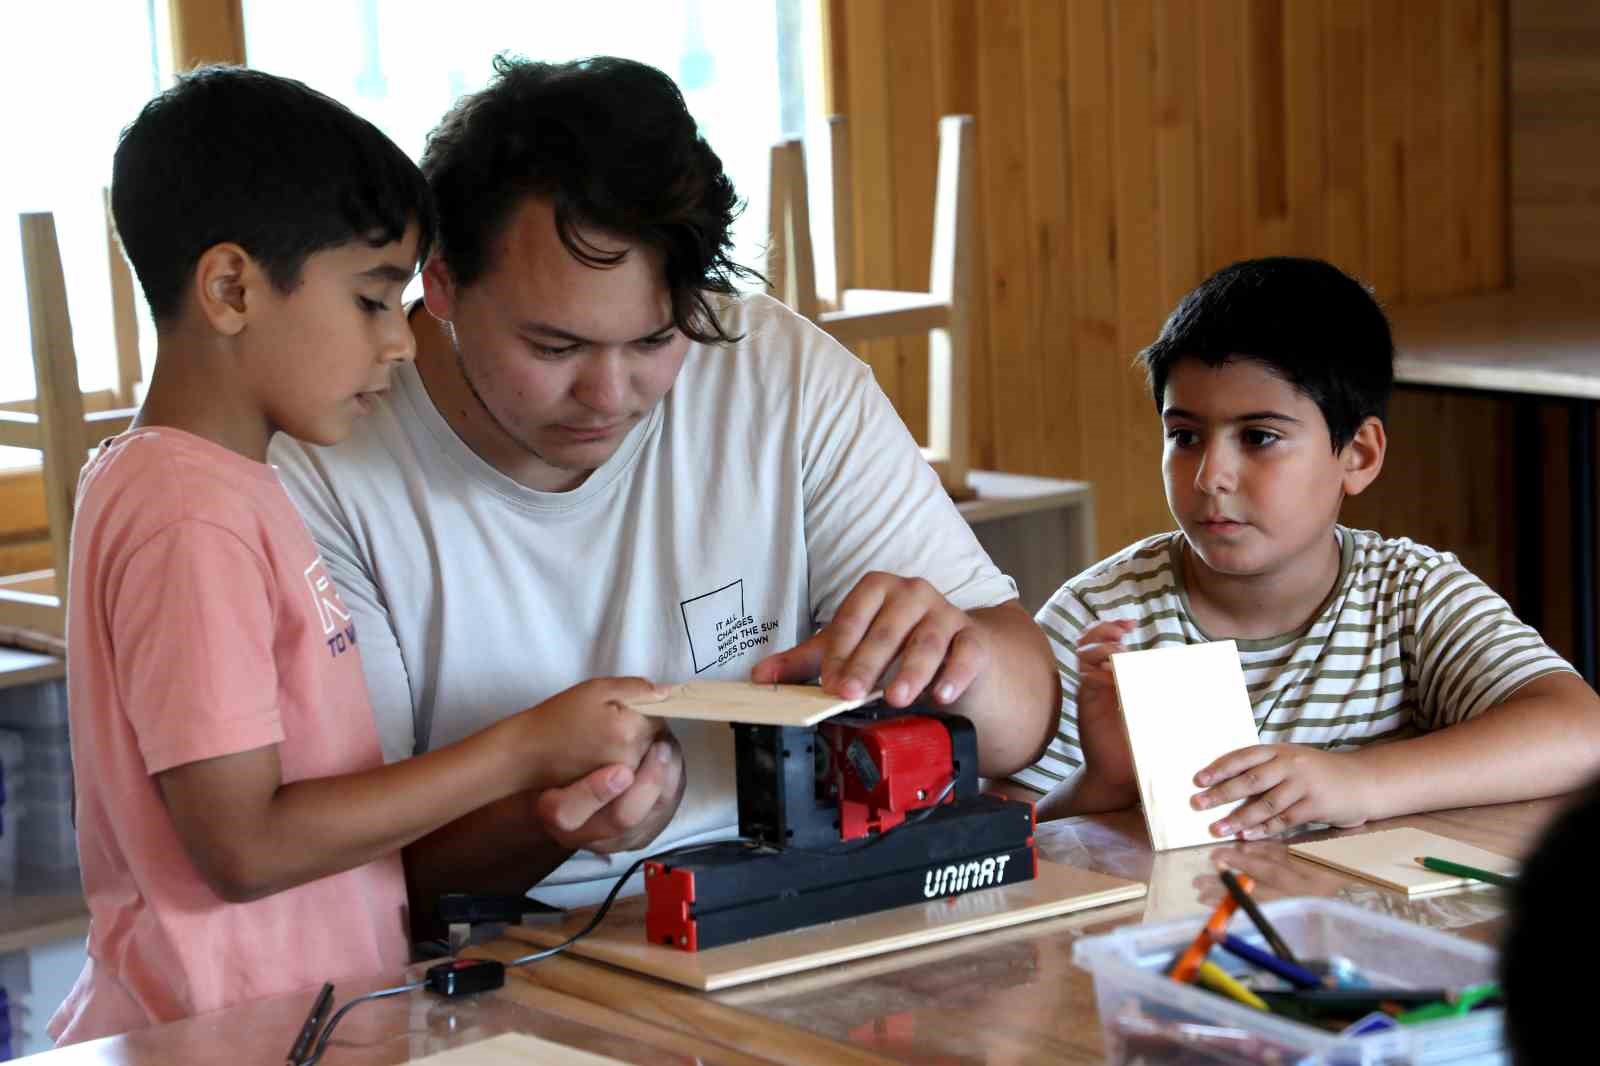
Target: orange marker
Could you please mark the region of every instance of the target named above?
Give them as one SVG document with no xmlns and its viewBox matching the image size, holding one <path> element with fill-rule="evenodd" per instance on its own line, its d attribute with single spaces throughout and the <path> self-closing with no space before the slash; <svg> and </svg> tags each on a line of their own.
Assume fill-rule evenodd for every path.
<svg viewBox="0 0 1600 1066">
<path fill-rule="evenodd" d="M 1175 981 L 1188 982 L 1193 980 L 1201 964 L 1209 953 L 1214 943 L 1220 942 L 1225 935 L 1227 926 L 1238 905 L 1237 899 L 1229 893 L 1221 901 L 1193 942 L 1178 957 L 1168 972 Z M 1249 893 L 1253 888 L 1253 880 L 1246 875 L 1238 874 L 1237 879 L 1244 892 Z"/>
</svg>

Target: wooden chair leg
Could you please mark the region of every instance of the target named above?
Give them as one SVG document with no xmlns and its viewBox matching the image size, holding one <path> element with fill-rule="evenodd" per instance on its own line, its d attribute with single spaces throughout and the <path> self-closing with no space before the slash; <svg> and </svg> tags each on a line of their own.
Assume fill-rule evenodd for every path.
<svg viewBox="0 0 1600 1066">
<path fill-rule="evenodd" d="M 769 294 L 787 303 L 789 299 L 786 263 L 788 251 L 786 238 L 789 191 L 787 187 L 788 168 L 783 143 L 778 143 L 771 148 L 769 156 L 769 221 L 765 272 Z"/>
<path fill-rule="evenodd" d="M 835 308 L 842 307 L 844 290 L 854 287 L 854 244 L 852 186 L 848 123 L 844 116 L 836 115 L 828 119 L 830 147 L 830 165 L 833 187 L 832 207 L 833 227 L 833 252 L 835 267 L 835 291 L 831 299 Z"/>
<path fill-rule="evenodd" d="M 139 404 L 138 387 L 143 378 L 139 346 L 139 331 L 132 274 L 116 233 L 111 211 L 109 189 L 104 194 L 111 304 L 118 372 L 117 401 L 120 406 L 130 407 Z"/>
<path fill-rule="evenodd" d="M 789 274 L 789 286 L 795 311 L 809 320 L 815 321 L 819 310 L 809 209 L 809 194 L 803 142 L 797 138 L 783 145 L 786 170 L 785 186 L 788 202 L 786 215 Z"/>
<path fill-rule="evenodd" d="M 29 309 L 37 393 L 38 442 L 42 457 L 44 491 L 54 567 L 53 581 L 46 583 L 42 575 L 30 575 L 27 584 L 0 589 L 0 623 L 62 636 L 65 630 L 64 596 L 68 570 L 70 535 L 77 476 L 87 456 L 86 431 L 63 274 L 53 217 L 47 213 L 21 215 L 21 245 Z"/>
<path fill-rule="evenodd" d="M 930 448 L 942 458 L 941 479 L 953 496 L 967 491 L 970 466 L 970 358 L 975 276 L 971 261 L 976 237 L 973 198 L 975 183 L 973 118 L 958 114 L 940 119 L 940 146 L 935 202 L 934 236 L 930 264 L 930 293 L 950 306 L 947 327 L 929 332 L 929 412 Z"/>
</svg>

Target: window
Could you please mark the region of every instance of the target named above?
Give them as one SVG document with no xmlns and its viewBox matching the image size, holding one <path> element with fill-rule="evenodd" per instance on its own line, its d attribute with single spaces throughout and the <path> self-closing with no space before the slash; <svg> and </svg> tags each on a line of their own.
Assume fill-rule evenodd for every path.
<svg viewBox="0 0 1600 1066">
<path fill-rule="evenodd" d="M 499 0 L 453 0 L 447 7 L 406 0 L 244 0 L 245 36 L 250 66 L 299 79 L 336 98 L 374 122 L 414 158 L 420 158 L 427 134 L 459 96 L 487 85 L 492 56 L 503 51 L 538 60 L 563 61 L 595 54 L 613 54 L 653 64 L 675 79 L 710 145 L 717 151 L 746 206 L 735 228 L 736 258 L 760 270 L 766 261 L 769 148 L 788 130 L 798 134 L 804 121 L 808 83 L 816 83 L 803 56 L 817 54 L 816 4 L 795 0 L 687 0 L 668 4 L 653 0 L 613 0 L 605 3 L 505 4 Z"/>
<path fill-rule="evenodd" d="M 26 211 L 53 211 L 62 255 L 81 384 L 87 392 L 116 385 L 103 195 L 118 134 L 158 86 L 152 7 L 147 3 L 58 2 L 25 4 L 8 11 L 11 24 L 0 48 L 0 93 L 15 104 L 8 114 L 11 164 L 0 169 L 0 353 L 0 405 L 27 402 L 35 395 L 31 341 L 17 215 Z M 0 469 L 38 465 L 38 454 L 32 451 L 0 448 Z"/>
</svg>

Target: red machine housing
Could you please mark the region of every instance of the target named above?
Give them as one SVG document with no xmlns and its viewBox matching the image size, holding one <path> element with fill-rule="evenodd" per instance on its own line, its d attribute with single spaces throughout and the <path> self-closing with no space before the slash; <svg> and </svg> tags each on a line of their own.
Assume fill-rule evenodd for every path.
<svg viewBox="0 0 1600 1066">
<path fill-rule="evenodd" d="M 840 834 L 842 840 L 851 840 L 886 831 L 903 822 L 908 813 L 931 806 L 942 796 L 944 802 L 955 802 L 954 790 L 948 788 L 954 776 L 954 753 L 950 731 L 936 718 L 913 715 L 860 724 L 827 723 L 819 729 L 828 743 L 837 772 Z"/>
</svg>

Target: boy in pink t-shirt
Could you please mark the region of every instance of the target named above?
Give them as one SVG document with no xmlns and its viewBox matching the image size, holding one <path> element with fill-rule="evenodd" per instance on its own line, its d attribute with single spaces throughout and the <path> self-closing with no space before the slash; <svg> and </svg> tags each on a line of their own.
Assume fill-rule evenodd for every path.
<svg viewBox="0 0 1600 1066">
<path fill-rule="evenodd" d="M 422 175 L 375 127 L 300 83 L 238 68 L 203 68 L 152 101 L 123 135 L 114 161 L 112 202 L 117 227 L 158 325 L 158 357 L 147 399 L 131 430 L 102 447 L 80 478 L 69 581 L 69 701 L 83 879 L 91 914 L 87 967 L 48 1027 L 60 1044 L 104 1036 L 354 975 L 392 974 L 409 961 L 401 847 L 485 804 L 635 766 L 656 749 L 659 723 L 621 706 L 663 694 L 643 679 L 588 681 L 449 747 L 385 767 L 359 663 L 359 635 L 265 453 L 276 431 L 318 444 L 336 443 L 415 346 L 399 298 L 433 239 L 434 217 Z"/>
</svg>

